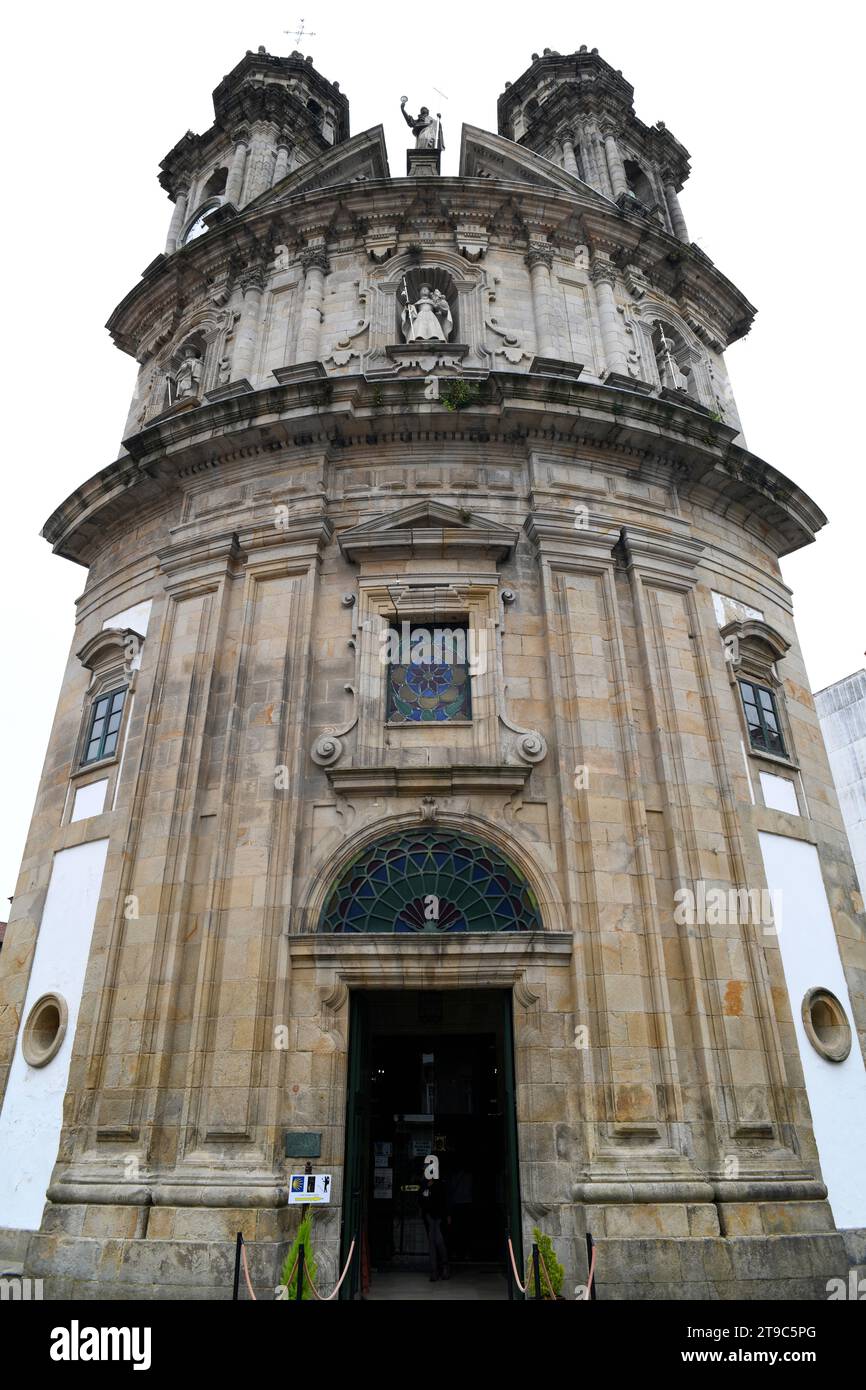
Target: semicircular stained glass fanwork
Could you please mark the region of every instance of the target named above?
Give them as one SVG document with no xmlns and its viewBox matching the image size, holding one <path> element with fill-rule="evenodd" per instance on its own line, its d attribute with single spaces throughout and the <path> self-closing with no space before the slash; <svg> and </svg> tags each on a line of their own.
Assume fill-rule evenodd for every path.
<svg viewBox="0 0 866 1390">
<path fill-rule="evenodd" d="M 362 851 L 344 871 L 327 899 L 319 925 L 319 932 L 383 933 L 532 931 L 542 929 L 537 900 L 519 870 L 499 851 L 475 839 L 427 828 L 392 834 Z"/>
</svg>

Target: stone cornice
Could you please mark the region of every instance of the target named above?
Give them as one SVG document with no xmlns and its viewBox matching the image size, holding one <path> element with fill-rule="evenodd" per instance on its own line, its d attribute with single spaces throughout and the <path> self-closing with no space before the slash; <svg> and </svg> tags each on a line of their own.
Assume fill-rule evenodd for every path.
<svg viewBox="0 0 866 1390">
<path fill-rule="evenodd" d="M 523 789 L 532 771 L 529 764 L 511 764 L 481 765 L 477 764 L 440 767 L 343 767 L 326 769 L 328 780 L 336 794 L 352 796 L 388 797 L 397 796 L 456 796 L 494 791 L 513 793 Z"/>
<path fill-rule="evenodd" d="M 297 248 L 334 225 L 358 227 L 352 243 L 365 264 L 369 261 L 364 228 L 380 224 L 399 229 L 395 234 L 405 246 L 417 239 L 418 226 L 426 226 L 425 200 L 434 195 L 441 232 L 429 244 L 432 252 L 439 241 L 453 250 L 458 231 L 469 219 L 492 246 L 525 255 L 531 241 L 548 241 L 555 254 L 573 262 L 574 246 L 582 243 L 611 256 L 619 265 L 635 265 L 687 312 L 693 308 L 718 340 L 728 343 L 748 330 L 755 308 L 698 248 L 683 243 L 642 217 L 607 201 L 575 180 L 572 191 L 552 182 L 543 189 L 515 179 L 439 178 L 434 179 L 374 179 L 279 195 L 278 189 L 167 258 L 156 258 L 141 281 L 113 311 L 107 326 L 119 348 L 139 358 L 152 349 L 163 324 L 177 324 L 184 313 L 207 304 L 212 285 L 230 283 L 236 263 L 280 243 Z M 515 242 L 513 224 L 516 216 L 521 229 Z"/>
<path fill-rule="evenodd" d="M 810 498 L 774 468 L 731 442 L 731 430 L 687 406 L 617 388 L 534 373 L 491 373 L 479 402 L 456 415 L 443 407 L 433 411 L 424 397 L 424 380 L 372 383 L 357 375 L 276 385 L 168 417 L 124 442 L 128 452 L 77 489 L 50 517 L 42 532 L 58 553 L 88 565 L 115 520 L 128 525 L 130 514 L 176 490 L 181 477 L 214 470 L 229 462 L 260 457 L 290 457 L 297 449 L 328 451 L 337 445 L 344 461 L 352 448 L 362 453 L 420 442 L 458 441 L 483 447 L 552 444 L 579 452 L 591 449 L 597 457 L 650 463 L 656 476 L 669 473 L 681 495 L 689 495 L 710 511 L 719 506 L 779 557 L 810 542 L 827 519 Z"/>
</svg>

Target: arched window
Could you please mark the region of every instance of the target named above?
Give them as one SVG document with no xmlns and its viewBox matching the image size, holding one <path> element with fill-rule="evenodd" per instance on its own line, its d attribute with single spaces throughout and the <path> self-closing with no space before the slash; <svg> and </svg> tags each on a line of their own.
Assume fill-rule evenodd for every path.
<svg viewBox="0 0 866 1390">
<path fill-rule="evenodd" d="M 541 931 L 542 926 L 536 898 L 519 869 L 500 851 L 477 839 L 447 830 L 426 827 L 395 833 L 364 849 L 344 871 L 328 896 L 319 922 L 320 933 L 435 933 L 454 932 Z"/>
<path fill-rule="evenodd" d="M 221 198 L 212 198 L 199 208 L 194 216 L 187 226 L 181 239 L 181 244 L 186 245 L 208 232 L 207 218 L 214 213 L 221 203 Z"/>
<path fill-rule="evenodd" d="M 652 185 L 648 177 L 637 163 L 631 160 L 624 160 L 624 168 L 629 188 L 633 195 L 647 208 L 653 207 L 657 201 Z"/>
<path fill-rule="evenodd" d="M 221 198 L 225 192 L 229 170 L 225 167 L 218 167 L 212 173 L 203 188 L 203 197 L 207 200 L 215 198 Z"/>
</svg>

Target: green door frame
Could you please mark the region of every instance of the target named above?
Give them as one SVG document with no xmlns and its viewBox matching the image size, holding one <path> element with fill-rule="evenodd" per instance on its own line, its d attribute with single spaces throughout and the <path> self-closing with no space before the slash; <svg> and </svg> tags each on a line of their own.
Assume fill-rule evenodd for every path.
<svg viewBox="0 0 866 1390">
<path fill-rule="evenodd" d="M 352 1240 L 357 1240 L 351 1268 L 340 1290 L 339 1299 L 348 1301 L 359 1298 L 361 1293 L 362 1232 L 367 1195 L 366 1190 L 365 1155 L 369 1145 L 370 1102 L 369 1083 L 370 1032 L 368 1003 L 363 990 L 351 990 L 350 995 L 350 1013 L 348 1045 L 346 1135 L 343 1182 L 342 1227 L 340 1255 L 340 1272 L 345 1266 Z"/>
<path fill-rule="evenodd" d="M 350 1003 L 347 1077 L 346 1138 L 344 1162 L 340 1270 L 344 1268 L 352 1239 L 357 1241 L 351 1268 L 341 1288 L 339 1298 L 349 1301 L 359 1298 L 361 1293 L 362 1234 L 368 1197 L 367 1173 L 370 1139 L 370 1081 L 371 1031 L 368 1001 L 364 990 L 350 990 Z M 523 1255 L 514 1056 L 513 997 L 511 990 L 501 990 L 503 1027 L 506 1191 L 506 1221 L 518 1270 L 523 1270 Z"/>
</svg>

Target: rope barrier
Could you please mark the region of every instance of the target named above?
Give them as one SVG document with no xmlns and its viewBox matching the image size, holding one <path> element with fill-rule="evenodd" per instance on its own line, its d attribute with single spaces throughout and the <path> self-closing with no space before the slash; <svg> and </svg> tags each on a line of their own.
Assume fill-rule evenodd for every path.
<svg viewBox="0 0 866 1390">
<path fill-rule="evenodd" d="M 308 1284 L 314 1295 L 320 1301 L 330 1301 L 335 1298 L 348 1272 L 353 1255 L 356 1241 L 353 1237 L 344 1269 L 337 1283 L 331 1293 L 326 1296 L 321 1295 L 315 1287 L 309 1274 L 308 1268 L 305 1263 L 304 1271 Z"/>
<path fill-rule="evenodd" d="M 591 1259 L 584 1301 L 590 1300 L 592 1286 L 596 1261 L 596 1248 L 593 1243 L 592 1250 Z"/>
<path fill-rule="evenodd" d="M 507 1242 L 514 1278 L 518 1288 L 522 1294 L 526 1294 L 526 1287 L 521 1281 L 517 1270 L 511 1238 L 509 1236 Z"/>
<path fill-rule="evenodd" d="M 242 1238 L 241 1245 L 241 1258 L 245 1280 L 251 1299 L 256 1301 L 256 1296 L 254 1292 L 250 1277 L 246 1253 L 245 1243 Z"/>
</svg>

